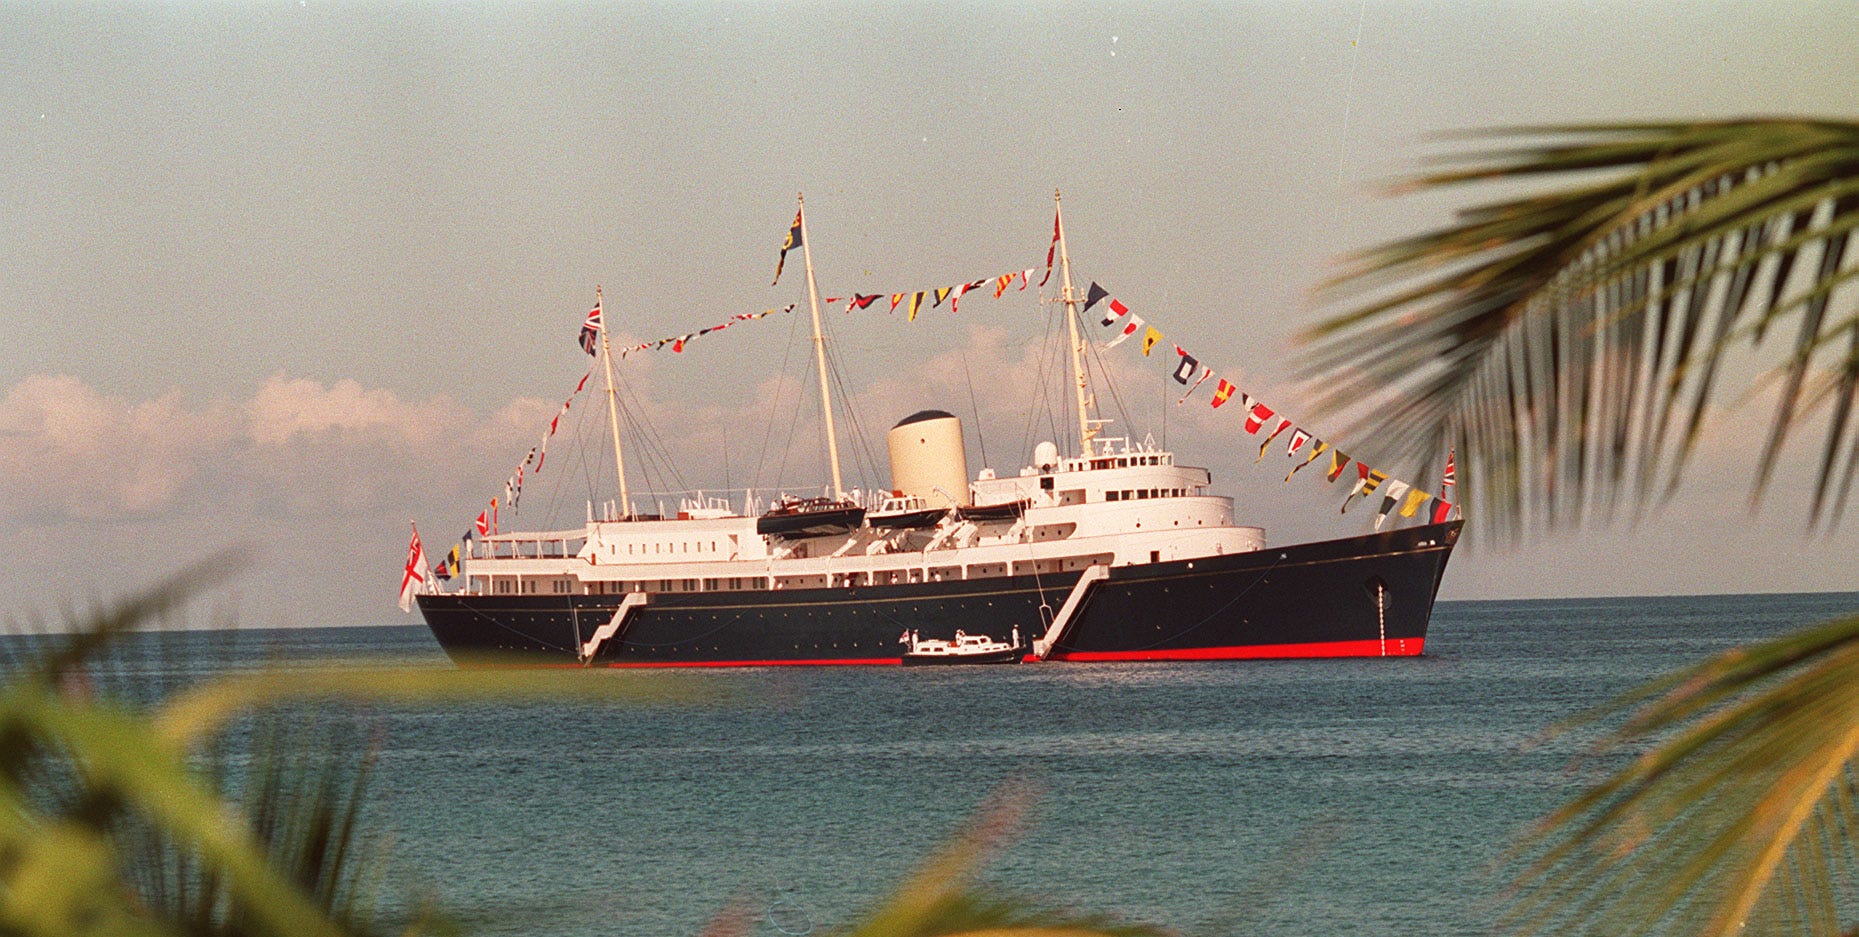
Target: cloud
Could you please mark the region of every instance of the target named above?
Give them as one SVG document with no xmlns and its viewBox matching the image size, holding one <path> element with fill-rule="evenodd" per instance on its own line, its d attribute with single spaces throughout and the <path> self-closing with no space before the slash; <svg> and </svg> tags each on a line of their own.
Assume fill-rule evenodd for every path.
<svg viewBox="0 0 1859 937">
<path fill-rule="evenodd" d="M 221 455 L 234 435 L 236 421 L 223 401 L 190 408 L 176 391 L 143 402 L 103 395 L 76 378 L 64 375 L 33 375 L 19 381 L 0 401 L 0 518 L 43 520 L 62 516 L 92 520 L 145 516 L 164 510 L 200 472 L 203 462 Z"/>
<path fill-rule="evenodd" d="M 404 402 L 388 389 L 366 389 L 352 379 L 342 379 L 326 386 L 316 381 L 275 375 L 264 383 L 251 400 L 244 405 L 249 437 L 257 446 L 282 446 L 298 435 L 320 438 L 378 433 L 428 444 L 440 432 L 451 405 L 439 397 L 422 403 Z"/>
<path fill-rule="evenodd" d="M 68 375 L 33 375 L 18 381 L 0 401 L 0 519 L 40 524 L 76 521 L 132 522 L 175 512 L 211 515 L 217 512 L 296 513 L 395 507 L 405 487 L 435 485 L 442 491 L 494 470 L 484 468 L 528 447 L 557 405 L 522 397 L 482 418 L 439 396 L 415 401 L 347 379 L 327 383 L 279 374 L 268 379 L 247 399 L 190 403 L 176 390 L 142 401 L 107 395 Z M 445 469 L 456 469 L 461 478 L 442 478 Z"/>
</svg>

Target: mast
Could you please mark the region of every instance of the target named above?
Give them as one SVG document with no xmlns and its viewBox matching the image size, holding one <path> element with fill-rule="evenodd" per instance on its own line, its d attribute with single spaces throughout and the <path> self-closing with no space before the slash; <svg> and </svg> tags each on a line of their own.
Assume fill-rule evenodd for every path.
<svg viewBox="0 0 1859 937">
<path fill-rule="evenodd" d="M 1076 308 L 1078 301 L 1071 282 L 1068 253 L 1062 225 L 1062 210 L 1059 191 L 1055 189 L 1055 225 L 1057 230 L 1062 279 L 1062 296 L 1070 346 L 1070 359 L 1073 373 L 1075 398 L 1082 456 L 1088 459 L 1092 454 L 1091 439 L 1094 434 L 1089 422 L 1087 411 L 1087 380 L 1082 359 L 1082 345 L 1076 325 Z"/>
<path fill-rule="evenodd" d="M 799 196 L 801 237 L 808 286 L 817 368 L 832 477 L 834 499 L 843 501 L 844 495 L 826 365 L 816 282 L 811 256 L 811 239 L 807 233 L 804 212 L 804 193 Z"/>
<path fill-rule="evenodd" d="M 600 287 L 597 283 L 597 310 L 600 310 L 602 356 L 607 389 L 610 422 L 620 496 L 620 514 L 622 518 L 630 516 L 630 506 L 623 464 L 623 458 L 617 411 L 617 394 L 611 364 L 611 352 Z"/>
</svg>

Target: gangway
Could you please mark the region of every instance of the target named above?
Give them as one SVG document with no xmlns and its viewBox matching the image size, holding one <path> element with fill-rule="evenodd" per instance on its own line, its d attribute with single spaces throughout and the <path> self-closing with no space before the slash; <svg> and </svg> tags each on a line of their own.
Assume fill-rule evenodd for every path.
<svg viewBox="0 0 1859 937">
<path fill-rule="evenodd" d="M 630 592 L 622 600 L 609 622 L 599 627 L 590 639 L 580 646 L 580 659 L 583 664 L 590 664 L 603 643 L 621 632 L 628 617 L 633 610 L 647 604 L 647 594 L 643 592 Z"/>
<path fill-rule="evenodd" d="M 1107 578 L 1109 574 L 1109 567 L 1101 564 L 1093 564 L 1085 569 L 1042 637 L 1035 640 L 1032 647 L 1033 655 L 1044 661 L 1052 649 L 1062 638 L 1091 586 Z"/>
</svg>

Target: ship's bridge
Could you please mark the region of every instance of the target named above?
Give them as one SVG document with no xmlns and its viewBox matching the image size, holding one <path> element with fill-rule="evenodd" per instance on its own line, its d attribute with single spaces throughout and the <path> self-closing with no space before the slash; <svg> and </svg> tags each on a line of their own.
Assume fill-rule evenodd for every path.
<svg viewBox="0 0 1859 937">
<path fill-rule="evenodd" d="M 1148 445 L 1132 446 L 1126 438 L 1098 440 L 1094 451 L 1081 457 L 1059 459 L 1049 444 L 1042 444 L 1035 454 L 1035 464 L 1021 469 L 1017 477 L 999 478 L 985 468 L 971 487 L 976 505 L 999 504 L 1023 500 L 1034 506 L 1062 506 L 1101 502 L 1114 502 L 1168 498 L 1210 498 L 1211 474 L 1204 468 L 1175 465 L 1173 453 Z M 1225 505 L 1230 516 L 1231 499 L 1219 498 Z"/>
</svg>

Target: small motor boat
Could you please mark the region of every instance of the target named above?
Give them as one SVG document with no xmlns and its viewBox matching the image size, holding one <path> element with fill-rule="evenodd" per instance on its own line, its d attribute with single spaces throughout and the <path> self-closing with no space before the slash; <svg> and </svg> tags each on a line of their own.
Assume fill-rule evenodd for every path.
<svg viewBox="0 0 1859 937">
<path fill-rule="evenodd" d="M 1021 662 L 1027 652 L 1016 625 L 1010 643 L 984 635 L 969 635 L 958 629 L 952 639 L 923 639 L 913 630 L 902 635 L 899 641 L 907 646 L 901 661 L 904 666 L 963 664 L 1008 664 Z"/>
</svg>

